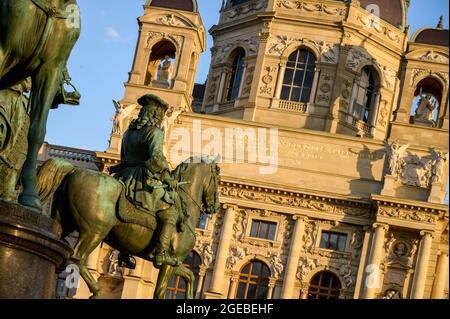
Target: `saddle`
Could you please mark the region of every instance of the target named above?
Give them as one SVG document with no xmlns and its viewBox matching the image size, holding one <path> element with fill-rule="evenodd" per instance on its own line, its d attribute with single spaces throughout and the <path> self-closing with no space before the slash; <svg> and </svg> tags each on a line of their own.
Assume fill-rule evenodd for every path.
<svg viewBox="0 0 450 319">
<path fill-rule="evenodd" d="M 125 223 L 135 224 L 146 228 L 154 231 L 157 226 L 157 221 L 155 212 L 151 212 L 146 210 L 144 211 L 140 209 L 133 204 L 127 199 L 124 190 L 120 195 L 118 207 L 118 211 L 117 215 L 119 220 Z"/>
</svg>

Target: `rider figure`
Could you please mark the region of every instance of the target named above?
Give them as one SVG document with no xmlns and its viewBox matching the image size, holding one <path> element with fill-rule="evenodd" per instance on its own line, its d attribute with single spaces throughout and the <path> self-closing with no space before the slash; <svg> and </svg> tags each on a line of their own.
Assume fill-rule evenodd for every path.
<svg viewBox="0 0 450 319">
<path fill-rule="evenodd" d="M 177 225 L 183 224 L 183 211 L 180 199 L 176 191 L 178 184 L 171 176 L 167 160 L 163 153 L 164 139 L 164 133 L 160 127 L 168 108 L 168 104 L 155 95 L 149 94 L 140 98 L 138 102 L 142 107 L 138 118 L 131 123 L 122 140 L 121 164 L 109 169 L 114 176 L 125 184 L 126 197 L 139 209 L 145 212 L 155 212 L 161 224 L 158 243 L 155 252 L 155 263 L 157 267 L 166 264 L 175 266 L 181 263 L 169 254 L 170 241 L 173 233 L 177 231 Z M 168 207 L 161 210 L 156 207 Z"/>
</svg>

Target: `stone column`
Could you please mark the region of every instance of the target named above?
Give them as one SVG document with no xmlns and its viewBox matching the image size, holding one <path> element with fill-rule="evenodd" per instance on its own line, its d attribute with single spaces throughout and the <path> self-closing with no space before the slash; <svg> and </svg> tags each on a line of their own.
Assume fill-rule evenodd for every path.
<svg viewBox="0 0 450 319">
<path fill-rule="evenodd" d="M 222 289 L 223 285 L 224 275 L 226 268 L 226 263 L 228 256 L 231 241 L 233 232 L 233 226 L 235 218 L 236 212 L 236 207 L 231 205 L 225 205 L 224 208 L 226 209 L 222 225 L 222 229 L 219 241 L 217 252 L 216 259 L 210 286 L 208 291 L 205 295 L 212 298 L 224 298 L 225 296 Z"/>
<path fill-rule="evenodd" d="M 315 68 L 315 73 L 313 81 L 311 93 L 309 102 L 310 104 L 314 104 L 315 103 L 315 99 L 317 90 L 318 83 L 319 81 L 320 71 L 322 71 L 318 68 Z"/>
<path fill-rule="evenodd" d="M 245 79 L 247 71 L 248 65 L 249 64 L 245 63 L 243 71 L 240 85 L 239 89 L 238 98 L 240 98 L 242 94 L 244 87 L 245 83 Z"/>
<path fill-rule="evenodd" d="M 350 99 L 348 112 L 350 116 L 352 122 L 353 118 L 353 115 L 354 105 L 358 88 L 358 80 L 355 80 L 353 84 L 353 87 L 351 97 Z"/>
<path fill-rule="evenodd" d="M 273 293 L 275 286 L 277 278 L 271 277 L 269 279 L 268 291 L 267 295 L 267 299 L 273 299 Z"/>
<path fill-rule="evenodd" d="M 296 276 L 300 254 L 301 249 L 302 245 L 303 237 L 305 227 L 306 217 L 302 216 L 295 216 L 292 218 L 296 221 L 291 242 L 287 263 L 283 284 L 281 295 L 281 299 L 296 299 L 293 295 L 294 285 L 296 280 Z"/>
<path fill-rule="evenodd" d="M 446 252 L 442 252 L 439 256 L 438 263 L 436 271 L 435 283 L 434 286 L 432 296 L 433 299 L 443 299 L 445 298 L 444 293 L 445 288 L 448 281 L 449 267 L 449 255 L 448 251 Z"/>
<path fill-rule="evenodd" d="M 364 233 L 363 244 L 361 248 L 360 262 L 358 270 L 357 278 L 355 286 L 354 297 L 354 299 L 359 299 L 360 297 L 361 290 L 365 289 L 364 288 L 363 281 L 364 277 L 364 273 L 366 265 L 365 261 L 366 261 L 368 253 L 368 249 L 370 240 L 370 226 L 366 226 L 365 228 L 364 226 Z"/>
<path fill-rule="evenodd" d="M 432 242 L 432 233 L 427 231 L 422 231 L 421 234 L 422 238 L 418 255 L 416 263 L 415 272 L 412 286 L 411 299 L 423 299 L 424 292 L 426 281 L 431 250 Z"/>
<path fill-rule="evenodd" d="M 204 281 L 206 274 L 207 269 L 203 264 L 200 268 L 198 278 L 197 288 L 195 294 L 195 299 L 201 299 L 202 296 L 201 295 L 202 290 Z"/>
<path fill-rule="evenodd" d="M 374 299 L 375 294 L 381 285 L 380 278 L 376 278 L 376 281 L 379 281 L 377 286 L 377 282 L 373 283 L 372 282 L 373 286 L 368 287 L 367 285 L 368 277 L 377 275 L 376 271 L 379 273 L 380 264 L 383 257 L 384 246 L 385 236 L 388 229 L 388 225 L 375 223 L 373 226 L 375 230 L 373 234 L 369 260 L 368 261 L 367 266 L 371 265 L 373 272 L 366 275 L 366 281 L 364 284 L 364 292 L 361 298 L 368 299 Z"/>
<path fill-rule="evenodd" d="M 283 84 L 286 67 L 286 63 L 280 63 L 279 65 L 279 69 L 276 87 L 275 94 L 275 98 L 278 99 L 280 98 Z"/>
<path fill-rule="evenodd" d="M 221 73 L 219 83 L 219 88 L 216 96 L 216 100 L 214 105 L 213 110 L 215 112 L 219 110 L 219 105 L 222 101 L 223 99 L 223 95 L 224 91 L 225 81 L 227 73 L 226 73 L 224 69 Z"/>
<path fill-rule="evenodd" d="M 228 294 L 228 299 L 236 299 L 236 291 L 238 283 L 239 277 L 239 273 L 233 272 L 232 276 L 230 279 L 230 284 Z"/>
</svg>

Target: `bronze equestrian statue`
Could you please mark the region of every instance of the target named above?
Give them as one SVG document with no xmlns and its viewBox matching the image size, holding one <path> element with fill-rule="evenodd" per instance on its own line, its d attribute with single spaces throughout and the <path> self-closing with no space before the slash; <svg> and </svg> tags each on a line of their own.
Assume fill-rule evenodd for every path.
<svg viewBox="0 0 450 319">
<path fill-rule="evenodd" d="M 75 21 L 80 17 L 71 15 L 76 4 L 76 0 L 0 0 L 0 90 L 8 89 L 24 80 L 28 77 L 32 77 L 32 87 L 30 113 L 30 125 L 28 135 L 28 144 L 27 157 L 22 172 L 23 191 L 19 198 L 19 203 L 34 209 L 41 211 L 41 204 L 36 189 L 37 176 L 36 172 L 38 152 L 45 138 L 47 117 L 50 109 L 56 107 L 60 103 L 78 104 L 79 93 L 67 94 L 64 89 L 64 85 L 69 83 L 66 65 L 71 52 L 80 34 L 79 22 Z"/>
<path fill-rule="evenodd" d="M 169 281 L 173 274 L 183 276 L 187 281 L 187 298 L 193 298 L 193 283 L 194 277 L 191 271 L 178 263 L 187 257 L 195 245 L 196 239 L 195 228 L 201 217 L 201 213 L 214 214 L 220 207 L 218 188 L 220 172 L 218 165 L 214 161 L 190 159 L 179 165 L 173 173 L 169 172 L 166 160 L 162 152 L 164 134 L 158 127 L 168 106 L 156 96 L 148 95 L 138 100 L 142 105 L 141 112 L 125 134 L 123 143 L 124 151 L 121 164 L 113 169 L 116 173 L 116 178 L 99 172 L 75 167 L 67 162 L 59 159 L 50 159 L 39 169 L 37 189 L 43 203 L 55 193 L 52 216 L 62 224 L 62 239 L 74 231 L 79 231 L 79 238 L 75 246 L 73 258 L 79 266 L 80 274 L 87 284 L 94 298 L 101 297 L 100 288 L 86 266 L 88 256 L 103 241 L 123 254 L 136 256 L 153 262 L 156 267 L 160 269 L 154 298 L 163 298 Z"/>
<path fill-rule="evenodd" d="M 156 96 L 149 94 L 140 98 L 138 102 L 142 107 L 139 117 L 131 123 L 122 140 L 121 157 L 121 164 L 111 168 L 110 171 L 114 176 L 125 184 L 127 199 L 145 213 L 158 212 L 158 219 L 161 224 L 158 243 L 155 256 L 156 267 L 166 263 L 175 266 L 179 265 L 180 261 L 175 259 L 168 254 L 171 235 L 176 231 L 177 226 L 183 229 L 184 221 L 184 214 L 182 204 L 176 191 L 178 184 L 171 176 L 168 162 L 163 153 L 164 143 L 164 133 L 160 127 L 163 121 L 169 105 Z M 167 208 L 159 210 L 155 208 Z"/>
</svg>

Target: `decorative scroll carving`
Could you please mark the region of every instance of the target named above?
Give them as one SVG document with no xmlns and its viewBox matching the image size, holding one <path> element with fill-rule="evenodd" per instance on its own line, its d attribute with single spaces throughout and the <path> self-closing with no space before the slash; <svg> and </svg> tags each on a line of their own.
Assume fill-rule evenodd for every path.
<svg viewBox="0 0 450 319">
<path fill-rule="evenodd" d="M 352 48 L 349 53 L 347 60 L 346 67 L 351 70 L 355 72 L 356 72 L 361 64 L 372 60 L 370 56 L 365 52 L 356 48 Z"/>
<path fill-rule="evenodd" d="M 381 207 L 378 210 L 378 216 L 388 217 L 408 221 L 423 222 L 431 224 L 436 224 L 438 217 L 430 215 L 430 213 L 415 211 L 408 210 L 399 208 Z"/>
<path fill-rule="evenodd" d="M 158 18 L 151 22 L 158 24 L 166 25 L 171 26 L 188 26 L 187 24 L 172 14 L 169 14 Z"/>
<path fill-rule="evenodd" d="M 385 26 L 380 23 L 380 19 L 372 15 L 370 16 L 358 15 L 357 20 L 359 23 L 372 30 L 374 30 L 382 36 L 398 44 L 401 44 L 402 40 L 402 39 L 398 32 L 396 31 L 391 30 L 389 27 Z"/>
<path fill-rule="evenodd" d="M 260 88 L 260 94 L 262 94 L 272 96 L 273 92 L 273 88 L 271 84 L 272 84 L 274 79 L 272 75 L 271 74 L 277 71 L 277 67 L 272 67 L 268 66 L 263 69 L 268 73 L 262 77 L 262 81 L 263 85 Z"/>
<path fill-rule="evenodd" d="M 317 224 L 313 222 L 305 224 L 304 237 L 304 241 L 303 239 L 304 245 L 304 250 L 311 253 L 314 248 L 317 239 L 318 233 Z"/>
<path fill-rule="evenodd" d="M 310 3 L 302 1 L 296 0 L 278 0 L 276 4 L 277 8 L 290 9 L 294 9 L 309 12 L 314 12 L 326 14 L 334 16 L 346 16 L 347 8 L 340 7 L 327 5 L 322 3 Z"/>
<path fill-rule="evenodd" d="M 449 81 L 449 73 L 447 72 L 439 72 L 435 73 L 430 69 L 427 70 L 423 69 L 413 69 L 411 79 L 411 86 L 415 86 L 417 79 L 418 79 L 424 76 L 434 76 L 438 77 L 442 80 L 448 85 Z"/>
<path fill-rule="evenodd" d="M 241 46 L 248 49 L 246 53 L 247 53 L 247 56 L 252 56 L 257 54 L 260 39 L 259 36 L 252 36 L 254 37 L 239 39 L 235 41 L 231 42 L 225 44 L 220 47 L 216 48 L 216 52 L 217 52 L 214 59 L 214 63 L 224 62 L 223 61 L 226 55 L 230 50 L 235 48 Z"/>
<path fill-rule="evenodd" d="M 419 57 L 418 59 L 423 61 L 427 61 L 445 64 L 448 64 L 449 62 L 449 58 L 441 54 L 433 52 L 434 51 L 428 51 L 427 53 Z"/>
<path fill-rule="evenodd" d="M 147 49 L 151 49 L 151 47 L 150 46 L 155 38 L 160 38 L 164 39 L 164 38 L 172 40 L 176 45 L 178 50 L 180 49 L 184 38 L 183 36 L 166 33 L 160 32 L 155 32 L 151 31 L 147 33 L 146 43 L 146 47 Z"/>
<path fill-rule="evenodd" d="M 328 202 L 291 195 L 277 195 L 250 190 L 246 190 L 228 186 L 221 186 L 220 191 L 222 196 L 266 203 L 274 204 L 296 208 L 301 208 L 324 212 L 332 214 L 345 215 L 366 218 L 371 218 L 370 208 L 356 207 L 340 205 L 333 205 L 328 203 Z"/>
<path fill-rule="evenodd" d="M 240 6 L 234 6 L 229 10 L 225 12 L 224 16 L 224 20 L 225 22 L 233 19 L 241 18 L 254 14 L 254 13 L 259 11 L 267 6 L 267 0 L 263 1 L 255 1 L 249 2 Z"/>
</svg>

